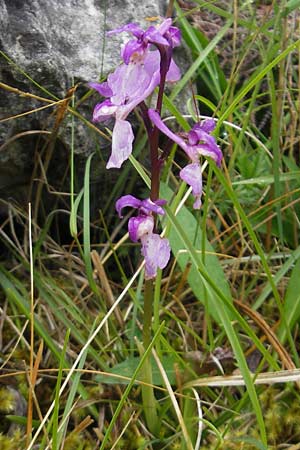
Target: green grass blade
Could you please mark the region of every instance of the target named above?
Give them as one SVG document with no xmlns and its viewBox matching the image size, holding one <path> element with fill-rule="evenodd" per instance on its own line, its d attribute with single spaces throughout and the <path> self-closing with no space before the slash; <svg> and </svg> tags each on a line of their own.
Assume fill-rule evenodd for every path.
<svg viewBox="0 0 300 450">
<path fill-rule="evenodd" d="M 224 36 L 233 23 L 232 19 L 228 20 L 228 21 L 221 29 L 217 34 L 208 44 L 205 48 L 203 48 L 198 37 L 196 33 L 191 26 L 187 21 L 182 14 L 181 10 L 175 2 L 175 7 L 178 14 L 180 23 L 184 30 L 188 35 L 199 55 L 182 77 L 176 85 L 171 94 L 170 99 L 172 102 L 175 99 L 184 87 L 195 75 L 202 63 L 205 65 L 210 75 L 210 79 L 214 86 L 214 91 L 216 91 L 218 100 L 221 97 L 222 91 L 218 82 L 217 79 L 216 73 L 208 62 L 207 63 L 208 56 L 214 49 L 219 42 Z"/>
<path fill-rule="evenodd" d="M 95 282 L 93 275 L 93 271 L 90 253 L 91 253 L 90 236 L 90 170 L 92 158 L 96 154 L 92 153 L 88 158 L 86 162 L 84 181 L 83 206 L 83 247 L 84 259 L 86 271 L 87 278 L 90 286 L 93 291 L 97 294 L 99 293 L 98 288 Z"/>
<path fill-rule="evenodd" d="M 133 374 L 130 382 L 127 386 L 117 407 L 107 429 L 99 450 L 104 450 L 109 438 L 115 423 L 121 411 L 124 406 L 126 400 L 137 378 L 138 374 L 144 365 L 146 361 L 150 355 L 151 351 L 159 337 L 165 325 L 163 321 L 162 323 L 154 335 L 152 340 L 149 346 L 145 351 L 140 360 L 140 361 Z"/>
<path fill-rule="evenodd" d="M 300 318 L 300 260 L 299 258 L 293 269 L 287 288 L 284 300 L 283 312 L 285 317 L 285 320 L 291 331 L 295 324 Z M 286 339 L 286 330 L 281 322 L 278 332 L 278 336 L 282 343 L 284 343 Z"/>
<path fill-rule="evenodd" d="M 57 376 L 55 391 L 55 403 L 53 411 L 53 415 L 52 424 L 53 422 L 52 431 L 52 450 L 59 450 L 58 429 L 59 408 L 60 406 L 60 397 L 59 393 L 63 374 L 64 362 L 70 335 L 70 330 L 67 330 L 65 337 L 63 348 L 61 354 L 61 358 L 59 364 L 59 368 Z"/>
<path fill-rule="evenodd" d="M 292 268 L 299 259 L 300 257 L 300 245 L 291 255 L 289 258 L 282 266 L 274 276 L 273 280 L 276 285 L 279 284 L 282 279 Z M 253 303 L 252 309 L 256 310 L 261 307 L 261 306 L 266 299 L 272 292 L 272 287 L 269 283 L 264 288 L 254 304 Z"/>
<path fill-rule="evenodd" d="M 260 67 L 250 79 L 247 84 L 243 87 L 230 104 L 221 115 L 216 128 L 219 128 L 224 120 L 226 120 L 230 115 L 234 113 L 235 109 L 240 102 L 253 87 L 262 79 L 267 75 L 269 71 L 273 69 L 281 61 L 292 52 L 299 47 L 300 43 L 300 38 L 297 41 L 291 44 L 283 51 L 278 55 L 268 64 L 263 68 Z M 277 53 L 277 48 L 273 49 L 274 54 Z"/>
</svg>

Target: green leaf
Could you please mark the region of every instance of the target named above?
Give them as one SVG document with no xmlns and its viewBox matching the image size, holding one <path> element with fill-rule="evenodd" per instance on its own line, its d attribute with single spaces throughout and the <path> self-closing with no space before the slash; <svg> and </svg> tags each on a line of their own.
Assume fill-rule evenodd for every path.
<svg viewBox="0 0 300 450">
<path fill-rule="evenodd" d="M 289 0 L 286 5 L 286 6 L 282 12 L 281 15 L 283 17 L 285 17 L 292 12 L 297 8 L 300 7 L 300 0 Z"/>
<path fill-rule="evenodd" d="M 109 384 L 128 384 L 133 375 L 137 368 L 140 361 L 140 357 L 128 357 L 127 359 L 120 363 L 114 366 L 110 371 L 112 376 L 110 377 L 102 375 L 98 375 L 96 378 L 97 382 Z M 165 371 L 171 384 L 176 384 L 176 380 L 174 368 L 174 364 L 177 363 L 178 365 L 178 360 L 172 355 L 162 356 L 161 361 Z M 151 358 L 152 374 L 153 384 L 157 386 L 163 386 L 164 383 L 159 370 L 153 358 Z M 128 377 L 128 380 L 124 379 L 123 380 L 118 377 L 114 377 L 113 375 L 117 375 L 125 377 Z"/>
<path fill-rule="evenodd" d="M 206 239 L 205 246 L 206 251 L 205 258 L 205 267 L 207 271 L 212 277 L 215 283 L 222 291 L 227 298 L 232 299 L 229 286 L 223 270 L 212 246 Z M 188 278 L 188 282 L 195 296 L 203 303 L 205 298 L 207 299 L 208 307 L 209 312 L 216 321 L 220 323 L 218 312 L 213 307 L 213 303 L 210 297 L 215 293 L 211 290 L 206 289 L 204 280 L 199 275 L 196 265 L 194 263 L 191 267 Z M 184 206 L 177 216 L 178 221 L 183 227 L 186 234 L 194 245 L 195 250 L 201 252 L 202 246 L 202 231 L 196 219 L 190 211 Z M 170 233 L 168 237 L 171 245 L 172 251 L 182 271 L 184 271 L 190 259 L 189 252 L 183 248 L 182 241 L 175 227 L 171 227 Z M 171 199 L 172 192 L 167 186 L 162 184 L 160 189 L 162 198 Z"/>
<path fill-rule="evenodd" d="M 251 185 L 255 184 L 268 185 L 274 183 L 274 176 L 272 175 L 264 175 L 266 176 L 261 176 L 253 178 L 249 178 L 236 181 L 233 181 L 232 184 L 233 186 L 240 185 Z M 292 180 L 299 180 L 300 176 L 300 172 L 298 169 L 298 171 L 282 173 L 279 176 L 279 180 L 280 182 L 284 182 Z"/>
<path fill-rule="evenodd" d="M 283 309 L 287 325 L 288 325 L 291 331 L 295 324 L 299 320 L 300 316 L 300 260 L 299 258 L 296 264 L 293 269 L 286 292 Z M 286 338 L 286 330 L 281 322 L 278 333 L 279 339 L 284 342 Z"/>
</svg>

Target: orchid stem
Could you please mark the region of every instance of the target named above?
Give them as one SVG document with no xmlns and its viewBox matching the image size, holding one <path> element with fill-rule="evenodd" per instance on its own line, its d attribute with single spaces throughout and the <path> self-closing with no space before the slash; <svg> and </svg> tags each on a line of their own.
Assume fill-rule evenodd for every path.
<svg viewBox="0 0 300 450">
<path fill-rule="evenodd" d="M 144 311 L 143 334 L 143 344 L 146 349 L 149 345 L 151 341 L 152 316 L 153 294 L 154 293 L 153 288 L 153 284 L 152 280 L 145 280 L 144 306 Z"/>
<path fill-rule="evenodd" d="M 160 176 L 161 161 L 159 159 L 159 129 L 155 126 L 152 128 L 150 124 L 145 103 L 140 105 L 145 125 L 149 138 L 151 166 L 151 186 L 150 199 L 154 202 L 159 198 Z M 159 430 L 159 425 L 157 411 L 157 404 L 152 386 L 153 382 L 152 377 L 152 368 L 151 359 L 148 357 L 145 362 L 144 367 L 144 382 L 148 385 L 142 385 L 142 396 L 146 421 L 150 431 L 155 435 Z M 143 341 L 144 351 L 148 348 L 151 342 L 152 322 L 153 313 L 154 293 L 153 284 L 152 280 L 145 280 L 144 305 L 143 334 Z M 170 56 L 162 47 L 160 50 L 161 59 L 160 68 L 160 82 L 156 110 L 160 115 L 162 108 L 163 96 L 167 72 L 170 64 Z"/>
<path fill-rule="evenodd" d="M 144 408 L 144 411 L 148 428 L 155 436 L 159 430 L 159 426 L 157 411 L 157 403 L 154 395 L 152 373 L 152 368 L 151 359 L 148 357 L 145 362 L 143 373 L 144 374 L 143 379 L 147 385 L 142 385 L 142 396 Z M 145 280 L 144 305 L 143 335 L 143 341 L 144 351 L 148 348 L 151 342 L 152 319 L 153 299 L 154 292 L 152 280 Z"/>
<path fill-rule="evenodd" d="M 160 164 L 158 151 L 159 145 L 159 129 L 155 126 L 154 126 L 149 136 L 150 144 L 151 170 L 151 190 L 150 197 L 152 201 L 158 200 L 159 195 L 160 173 Z M 156 111 L 161 114 L 166 77 L 169 68 L 170 62 L 169 56 L 165 50 L 160 49 L 161 60 L 160 67 L 160 79 L 159 90 L 157 100 Z"/>
</svg>

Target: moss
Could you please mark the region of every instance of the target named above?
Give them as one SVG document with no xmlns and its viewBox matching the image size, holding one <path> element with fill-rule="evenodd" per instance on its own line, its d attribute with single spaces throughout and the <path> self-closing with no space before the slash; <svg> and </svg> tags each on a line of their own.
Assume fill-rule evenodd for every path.
<svg viewBox="0 0 300 450">
<path fill-rule="evenodd" d="M 5 387 L 1 387 L 0 390 L 0 413 L 5 414 L 9 413 L 10 412 L 14 409 L 14 396 L 12 392 L 8 389 Z"/>
<path fill-rule="evenodd" d="M 19 430 L 18 430 L 11 436 L 6 436 L 0 433 L 0 449 L 3 450 L 20 450 L 21 448 L 25 448 L 25 444 L 24 439 L 23 439 Z"/>
</svg>

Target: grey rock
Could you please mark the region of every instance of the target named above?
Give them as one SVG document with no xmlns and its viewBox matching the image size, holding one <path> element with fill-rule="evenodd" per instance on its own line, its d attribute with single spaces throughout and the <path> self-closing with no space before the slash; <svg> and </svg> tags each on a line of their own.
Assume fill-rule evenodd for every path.
<svg viewBox="0 0 300 450">
<path fill-rule="evenodd" d="M 105 75 L 120 63 L 120 45 L 126 38 L 126 34 L 113 36 L 108 39 L 105 35 L 106 31 L 130 22 L 136 22 L 145 27 L 149 26 L 146 17 L 163 15 L 167 2 L 163 0 L 143 0 L 139 2 L 129 0 L 0 0 L 0 80 L 8 85 L 33 94 L 48 98 L 64 98 L 68 89 L 75 83 L 81 82 L 76 95 L 77 100 L 88 91 L 87 82 L 98 80 L 101 75 Z M 37 159 L 37 153 L 47 146 L 47 135 L 39 135 L 38 130 L 53 131 L 55 109 L 51 107 L 22 117 L 0 122 L 0 198 L 16 198 L 17 186 L 21 186 L 22 196 L 32 175 L 34 163 Z M 43 102 L 0 89 L 0 120 L 43 106 Z M 90 154 L 97 146 L 104 149 L 103 154 L 104 160 L 108 152 L 108 142 L 100 138 L 79 120 L 75 118 L 76 123 L 75 144 L 75 151 L 84 163 L 86 155 Z M 56 169 L 60 166 L 65 166 L 70 150 L 71 132 L 70 115 L 61 126 L 53 151 L 52 173 L 54 178 L 46 181 L 55 186 L 55 177 L 61 178 L 61 171 Z M 95 94 L 77 108 L 84 117 L 90 120 L 93 108 L 98 99 Z M 97 180 L 104 166 L 104 162 L 93 175 Z M 37 134 L 25 133 L 37 129 Z M 48 91 L 43 91 L 39 86 Z"/>
</svg>

